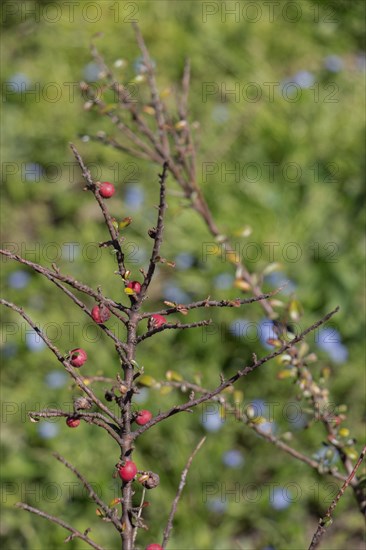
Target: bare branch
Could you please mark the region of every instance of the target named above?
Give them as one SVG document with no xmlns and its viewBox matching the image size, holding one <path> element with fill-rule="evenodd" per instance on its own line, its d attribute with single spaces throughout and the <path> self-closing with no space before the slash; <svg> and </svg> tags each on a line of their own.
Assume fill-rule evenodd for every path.
<svg viewBox="0 0 366 550">
<path fill-rule="evenodd" d="M 100 301 L 101 294 L 85 284 L 79 282 L 69 275 L 63 275 L 58 271 L 54 271 L 38 264 L 25 259 L 18 255 L 14 254 L 7 250 L 0 249 L 0 254 L 27 266 L 31 268 L 35 271 L 43 275 L 52 282 L 56 284 L 55 281 L 60 281 L 69 285 L 79 291 L 92 297 L 97 301 Z M 127 312 L 128 308 L 112 300 L 103 297 L 103 301 L 109 307 L 118 309 Z M 126 318 L 122 316 L 111 308 L 111 312 L 125 324 L 126 324 Z M 64 288 L 58 287 L 62 290 Z"/>
<path fill-rule="evenodd" d="M 152 102 L 154 106 L 160 141 L 165 159 L 166 161 L 170 154 L 169 143 L 166 130 L 166 124 L 163 107 L 160 98 L 155 77 L 153 64 L 152 64 L 149 53 L 144 41 L 141 31 L 136 23 L 131 23 L 134 29 L 137 42 L 143 57 L 144 64 L 146 68 L 147 76 L 152 98 Z"/>
<path fill-rule="evenodd" d="M 93 181 L 90 172 L 85 165 L 81 156 L 74 145 L 70 142 L 70 147 L 81 169 L 84 180 L 85 179 L 87 186 L 93 193 L 101 209 L 112 240 L 114 248 L 116 252 L 116 257 L 118 265 L 118 271 L 122 278 L 123 278 L 126 271 L 124 264 L 124 256 L 119 239 L 119 235 L 118 231 L 114 226 L 111 217 L 99 192 L 97 185 Z"/>
<path fill-rule="evenodd" d="M 319 462 L 308 457 L 307 456 L 291 447 L 280 439 L 272 434 L 262 431 L 259 426 L 252 422 L 248 421 L 246 425 L 260 436 L 294 458 L 303 462 L 315 470 L 319 472 Z M 197 393 L 205 394 L 210 393 L 208 389 L 193 383 L 184 380 L 182 381 L 166 381 L 159 383 L 163 386 L 168 386 L 180 389 L 185 392 L 189 389 Z M 227 411 L 235 415 L 236 420 L 243 421 L 243 415 L 241 410 L 239 410 L 226 401 L 222 395 L 216 395 L 211 398 L 211 401 L 217 402 Z M 345 481 L 346 477 L 333 468 L 325 469 L 324 467 L 321 472 L 331 475 L 338 480 Z"/>
<path fill-rule="evenodd" d="M 181 330 L 195 328 L 211 325 L 212 320 L 204 320 L 202 321 L 185 324 L 178 323 L 172 324 L 165 324 L 159 327 L 154 328 L 142 335 L 137 338 L 137 344 L 150 337 L 157 333 L 161 332 L 165 330 L 174 329 L 183 329 Z"/>
<path fill-rule="evenodd" d="M 133 531 L 132 546 L 134 547 L 135 542 L 139 525 L 139 520 L 140 520 L 143 508 L 143 506 L 145 498 L 146 491 L 145 487 L 143 487 L 141 499 L 139 508 L 136 519 L 136 525 Z"/>
<path fill-rule="evenodd" d="M 281 291 L 282 287 L 268 293 L 245 299 L 237 298 L 230 300 L 221 300 L 219 301 L 207 299 L 187 304 L 176 304 L 172 307 L 152 313 L 143 313 L 140 318 L 147 318 L 154 314 L 167 315 L 174 313 L 183 311 L 185 313 L 193 309 L 201 308 L 220 307 L 231 308 L 253 303 L 264 300 L 266 300 Z"/>
<path fill-rule="evenodd" d="M 162 547 L 165 549 L 168 542 L 171 530 L 173 526 L 173 521 L 177 510 L 177 506 L 182 494 L 185 485 L 188 472 L 191 466 L 193 460 L 195 456 L 198 452 L 204 443 L 207 437 L 203 437 L 198 444 L 190 456 L 182 473 L 177 493 L 172 504 L 172 506 L 167 525 L 164 531 Z"/>
<path fill-rule="evenodd" d="M 57 409 L 45 409 L 38 411 L 29 411 L 28 416 L 32 419 L 37 420 L 40 418 L 48 418 L 63 417 L 76 416 L 81 419 L 85 420 L 86 422 L 94 424 L 106 430 L 111 436 L 118 444 L 120 446 L 122 445 L 123 441 L 119 435 L 120 431 L 120 428 L 114 424 L 110 423 L 107 418 L 100 413 L 92 412 L 86 412 L 79 410 L 75 413 L 71 413 Z"/>
<path fill-rule="evenodd" d="M 199 404 L 209 400 L 213 397 L 219 394 L 226 388 L 234 384 L 239 379 L 246 376 L 251 372 L 255 370 L 263 364 L 280 355 L 304 338 L 309 333 L 328 321 L 339 309 L 339 306 L 332 311 L 303 331 L 293 339 L 283 344 L 280 348 L 268 355 L 260 359 L 255 360 L 251 365 L 239 371 L 229 379 L 223 382 L 213 390 L 196 399 L 190 400 L 184 404 L 175 406 L 168 410 L 156 416 L 146 424 L 134 432 L 133 436 L 136 438 L 152 426 L 173 415 L 192 408 Z"/>
<path fill-rule="evenodd" d="M 317 529 L 313 537 L 310 545 L 308 550 L 315 550 L 319 545 L 322 537 L 326 531 L 327 527 L 331 525 L 332 521 L 332 515 L 340 499 L 343 495 L 350 484 L 362 462 L 366 454 L 366 447 L 365 445 L 359 457 L 359 458 L 352 471 L 347 478 L 329 507 L 324 517 L 319 520 L 319 524 Z"/>
<path fill-rule="evenodd" d="M 54 452 L 53 454 L 55 458 L 63 464 L 70 470 L 75 474 L 75 475 L 82 483 L 87 490 L 90 498 L 102 509 L 106 516 L 113 524 L 118 532 L 121 533 L 123 532 L 122 526 L 116 514 L 116 510 L 109 508 L 105 502 L 101 499 L 99 497 L 92 487 L 82 474 L 70 463 L 63 457 L 59 453 Z"/>
<path fill-rule="evenodd" d="M 13 310 L 23 317 L 39 336 L 40 336 L 47 346 L 54 354 L 63 365 L 67 371 L 75 381 L 80 388 L 85 392 L 100 409 L 104 412 L 118 425 L 120 425 L 120 421 L 109 408 L 104 405 L 93 392 L 84 382 L 82 377 L 76 373 L 75 369 L 71 365 L 49 339 L 23 310 L 23 309 L 10 302 L 0 298 L 0 303 Z"/>
<path fill-rule="evenodd" d="M 104 548 L 93 541 L 86 535 L 82 533 L 68 524 L 62 520 L 58 518 L 26 504 L 21 502 L 17 502 L 15 506 L 18 508 L 22 509 L 44 518 L 51 522 L 56 524 L 62 527 L 67 530 L 72 534 L 71 538 L 79 538 L 96 550 L 105 550 Z"/>
<path fill-rule="evenodd" d="M 164 163 L 162 172 L 159 176 L 160 180 L 160 199 L 159 203 L 157 225 L 154 231 L 154 243 L 149 264 L 148 270 L 143 282 L 140 293 L 136 302 L 137 306 L 141 303 L 150 284 L 153 277 L 158 259 L 163 236 L 164 224 L 164 214 L 167 207 L 166 200 L 166 191 L 165 184 L 167 176 L 167 171 L 168 167 L 166 163 Z"/>
</svg>

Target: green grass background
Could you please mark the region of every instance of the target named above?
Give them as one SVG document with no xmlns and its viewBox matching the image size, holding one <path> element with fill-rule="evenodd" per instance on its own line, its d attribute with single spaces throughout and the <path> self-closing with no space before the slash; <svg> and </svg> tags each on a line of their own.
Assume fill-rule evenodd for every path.
<svg viewBox="0 0 366 550">
<path fill-rule="evenodd" d="M 53 258 L 63 271 L 102 290 L 116 300 L 126 300 L 114 274 L 114 258 L 104 249 L 96 262 L 90 259 L 98 242 L 107 238 L 101 216 L 90 195 L 83 193 L 80 174 L 68 168 L 73 160 L 67 143 L 73 141 L 101 179 L 116 182 L 117 194 L 108 204 L 116 218 L 132 215 L 133 223 L 126 231 L 129 267 L 137 279 L 139 266 L 145 266 L 152 240 L 145 236 L 156 215 L 158 166 L 123 155 L 98 143 L 79 139 L 102 130 L 118 138 L 117 130 L 94 111 L 85 111 L 77 83 L 86 78 L 85 68 L 91 61 L 89 42 L 99 32 L 98 47 L 112 67 L 116 59 L 126 60 L 125 68 L 113 70 L 123 82 L 133 82 L 139 54 L 129 20 L 137 19 L 157 67 L 158 86 L 163 90 L 178 83 L 187 56 L 192 60 L 190 118 L 199 123 L 198 179 L 218 225 L 234 239 L 251 270 L 259 273 L 273 260 L 282 264 L 281 272 L 292 281 L 305 312 L 301 325 L 314 321 L 338 304 L 342 308 L 330 326 L 337 328 L 348 351 L 348 360 L 337 364 L 320 350 L 320 361 L 312 367 L 317 377 L 322 366 L 330 366 L 331 402 L 348 406 L 346 425 L 361 447 L 364 394 L 364 302 L 363 283 L 364 259 L 363 217 L 364 187 L 364 4 L 360 1 L 300 1 L 272 6 L 262 2 L 157 1 L 145 2 L 80 2 L 71 13 L 66 2 L 5 2 L 2 7 L 2 84 L 3 100 L 2 167 L 2 241 L 30 259 L 49 266 Z M 207 441 L 194 462 L 178 510 L 169 549 L 258 549 L 295 550 L 306 547 L 321 515 L 329 505 L 336 489 L 334 482 L 310 471 L 308 467 L 282 454 L 231 417 L 225 418 L 220 430 L 208 434 L 202 424 L 203 410 L 174 417 L 146 433 L 138 442 L 135 458 L 139 468 L 159 472 L 162 485 L 147 495 L 150 505 L 144 514 L 149 530 L 139 532 L 138 547 L 160 540 L 184 464 L 199 439 L 207 433 Z M 20 499 L 60 516 L 82 531 L 91 525 L 94 538 L 108 549 L 120 547 L 111 527 L 96 517 L 95 508 L 67 470 L 52 457 L 52 450 L 61 453 L 94 482 L 108 503 L 116 494 L 118 483 L 112 477 L 119 449 L 98 430 L 84 424 L 72 431 L 60 420 L 55 437 L 43 438 L 38 425 L 28 422 L 26 412 L 47 406 L 69 406 L 77 392 L 66 382 L 61 388 L 49 388 L 46 376 L 62 369 L 47 348 L 32 352 L 27 345 L 24 323 L 9 311 L 3 312 L 2 425 L 2 541 L 9 550 L 61 548 L 66 532 L 13 506 Z M 211 311 L 217 334 L 195 331 L 167 332 L 143 343 L 137 359 L 156 380 L 172 369 L 191 381 L 199 375 L 203 384 L 214 388 L 221 372 L 228 376 L 250 361 L 251 353 L 266 354 L 258 339 L 234 338 L 229 325 L 240 317 L 257 323 L 263 318 L 260 308 L 254 305 L 242 309 Z M 175 286 L 192 298 L 233 298 L 239 293 L 229 284 L 219 289 L 217 276 L 234 275 L 232 266 L 219 256 L 202 257 L 202 249 L 213 241 L 199 217 L 183 205 L 176 184 L 170 180 L 163 256 L 173 260 L 183 252 L 194 258 L 188 270 L 161 267 L 145 308 L 160 309 L 167 287 Z M 113 346 L 87 323 L 86 318 L 47 281 L 32 272 L 26 287 L 14 288 L 9 277 L 22 267 L 2 261 L 4 296 L 22 306 L 50 334 L 61 351 L 83 344 L 90 357 L 84 373 L 115 376 L 118 364 Z M 292 429 L 282 414 L 284 405 L 295 401 L 298 391 L 291 381 L 276 379 L 277 364 L 273 361 L 238 384 L 246 405 L 257 398 L 276 405 L 275 419 L 279 433 Z M 325 538 L 324 549 L 363 548 L 362 519 L 349 490 L 337 507 L 336 521 Z M 311 429 L 294 431 L 293 445 L 309 456 L 321 449 L 325 434 L 316 423 Z M 151 389 L 142 394 L 141 405 L 155 414 L 184 399 L 181 395 Z M 281 86 L 303 71 L 314 81 L 309 88 L 301 88 L 298 100 L 284 97 Z M 288 487 L 293 502 L 284 510 L 275 509 L 271 502 L 271 489 Z M 142 207 L 132 212 L 125 203 L 126 189 L 139 188 L 145 196 Z M 238 468 L 229 468 L 222 462 L 225 451 L 239 450 L 246 461 Z M 26 78 L 35 93 L 16 93 L 10 84 Z M 46 171 L 38 182 L 25 179 L 34 162 Z M 290 242 L 302 253 L 296 262 L 285 257 Z M 79 253 L 72 262 L 61 251 L 71 243 Z M 259 248 L 258 258 L 249 257 L 248 241 Z M 335 56 L 340 70 L 328 70 L 329 56 Z M 236 235 L 247 225 L 253 232 L 246 240 Z M 249 83 L 263 94 L 254 102 Z M 86 545 L 75 539 L 67 547 L 76 550 Z M 205 97 L 208 82 L 220 92 Z M 217 491 L 205 503 L 205 486 Z M 204 312 L 192 312 L 188 320 L 200 320 Z M 218 172 L 207 177 L 207 162 Z M 264 243 L 275 243 L 274 258 Z M 239 90 L 239 96 L 224 94 L 225 90 Z M 268 94 L 269 82 L 275 86 L 273 98 Z M 225 171 L 239 168 L 237 178 Z M 226 11 L 234 7 L 235 17 Z M 314 348 L 314 336 L 307 339 Z M 53 91 L 61 91 L 55 101 Z"/>
</svg>

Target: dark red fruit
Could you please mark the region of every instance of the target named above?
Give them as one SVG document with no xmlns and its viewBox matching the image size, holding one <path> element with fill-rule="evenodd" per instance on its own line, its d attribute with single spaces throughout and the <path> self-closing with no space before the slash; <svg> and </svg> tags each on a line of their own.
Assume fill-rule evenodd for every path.
<svg viewBox="0 0 366 550">
<path fill-rule="evenodd" d="M 148 423 L 151 419 L 153 415 L 152 414 L 149 410 L 143 410 L 139 411 L 135 420 L 138 425 L 142 426 Z"/>
<path fill-rule="evenodd" d="M 155 543 L 151 543 L 153 544 L 148 545 L 145 550 L 163 550 L 163 548 L 159 545 L 161 544 Z"/>
<path fill-rule="evenodd" d="M 101 324 L 108 320 L 110 318 L 111 314 L 109 310 L 106 306 L 103 305 L 99 306 L 97 305 L 92 308 L 91 315 L 93 319 L 96 323 Z"/>
<path fill-rule="evenodd" d="M 126 288 L 131 289 L 135 294 L 139 294 L 141 290 L 141 284 L 137 281 L 129 281 L 131 282 L 127 283 Z"/>
<path fill-rule="evenodd" d="M 115 188 L 113 184 L 109 182 L 104 182 L 100 184 L 99 191 L 100 195 L 104 198 L 109 198 L 113 196 L 115 192 Z"/>
<path fill-rule="evenodd" d="M 76 348 L 70 352 L 70 364 L 75 367 L 78 368 L 82 366 L 86 361 L 87 359 L 87 355 L 86 351 L 81 348 Z"/>
<path fill-rule="evenodd" d="M 75 428 L 79 426 L 80 422 L 80 419 L 72 417 L 67 417 L 66 422 L 67 426 L 71 428 Z"/>
<path fill-rule="evenodd" d="M 137 473 L 137 468 L 135 463 L 131 461 L 126 461 L 124 465 L 119 468 L 118 471 L 119 475 L 123 481 L 127 482 L 133 480 Z"/>
<path fill-rule="evenodd" d="M 153 314 L 150 318 L 148 323 L 148 327 L 149 329 L 158 328 L 167 323 L 167 321 L 165 317 L 159 314 Z"/>
</svg>

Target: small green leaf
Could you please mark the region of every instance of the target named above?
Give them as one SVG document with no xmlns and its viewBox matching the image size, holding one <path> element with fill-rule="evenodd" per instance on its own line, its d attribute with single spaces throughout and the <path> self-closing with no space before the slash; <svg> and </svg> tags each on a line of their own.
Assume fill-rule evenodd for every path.
<svg viewBox="0 0 366 550">
<path fill-rule="evenodd" d="M 183 378 L 180 374 L 175 371 L 171 370 L 168 370 L 165 375 L 167 380 L 172 381 L 176 381 L 178 382 L 183 380 Z"/>
<path fill-rule="evenodd" d="M 130 217 L 126 217 L 120 221 L 119 224 L 119 228 L 120 230 L 125 228 L 131 224 L 132 222 L 132 218 Z"/>
<path fill-rule="evenodd" d="M 151 387 L 157 384 L 156 380 L 151 376 L 146 374 L 141 376 L 138 379 L 138 383 L 143 386 L 150 387 Z"/>
<path fill-rule="evenodd" d="M 342 448 L 344 452 L 351 460 L 355 460 L 358 458 L 358 454 L 355 448 L 353 447 L 348 447 L 346 446 Z"/>
<path fill-rule="evenodd" d="M 115 110 L 117 106 L 116 104 L 108 104 L 101 108 L 100 112 L 103 114 L 107 114 Z"/>
<path fill-rule="evenodd" d="M 277 362 L 280 364 L 285 365 L 289 365 L 292 361 L 292 357 L 288 354 L 283 354 L 279 356 L 278 355 Z"/>
<path fill-rule="evenodd" d="M 295 375 L 295 370 L 293 369 L 283 369 L 277 373 L 277 379 L 281 380 L 296 376 Z"/>
<path fill-rule="evenodd" d="M 160 390 L 160 394 L 162 395 L 166 395 L 172 392 L 173 388 L 174 387 L 168 386 L 162 386 Z"/>
<path fill-rule="evenodd" d="M 290 317 L 294 322 L 298 321 L 301 317 L 303 313 L 303 310 L 301 305 L 299 301 L 295 298 L 294 298 L 290 301 L 289 306 L 289 311 Z"/>
</svg>

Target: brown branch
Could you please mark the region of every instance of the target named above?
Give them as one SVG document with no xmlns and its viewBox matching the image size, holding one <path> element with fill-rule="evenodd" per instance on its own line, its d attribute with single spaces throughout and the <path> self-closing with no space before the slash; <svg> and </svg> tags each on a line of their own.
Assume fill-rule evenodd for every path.
<svg viewBox="0 0 366 550">
<path fill-rule="evenodd" d="M 82 483 L 87 490 L 90 498 L 102 509 L 106 516 L 113 524 L 117 531 L 121 534 L 123 531 L 122 525 L 116 515 L 116 510 L 109 507 L 97 494 L 89 483 L 79 471 L 70 463 L 63 457 L 59 453 L 54 452 L 53 454 L 55 458 L 63 464 L 70 470 L 75 474 L 75 475 Z"/>
<path fill-rule="evenodd" d="M 310 544 L 309 550 L 314 550 L 318 547 L 322 537 L 326 531 L 327 527 L 331 525 L 332 521 L 332 515 L 340 499 L 343 495 L 350 484 L 362 462 L 366 454 L 366 447 L 365 445 L 362 451 L 357 462 L 353 468 L 352 471 L 347 478 L 329 507 L 324 517 L 319 520 L 319 524 Z"/>
<path fill-rule="evenodd" d="M 286 453 L 290 455 L 294 458 L 306 464 L 315 470 L 319 473 L 319 462 L 310 458 L 303 454 L 286 444 L 278 438 L 271 434 L 263 431 L 256 425 L 252 423 L 247 423 L 247 425 L 259 435 Z M 343 481 L 347 478 L 341 474 L 334 469 L 330 468 L 329 469 L 325 469 L 320 473 L 325 473 L 331 475 L 335 478 L 341 481 Z"/>
<path fill-rule="evenodd" d="M 150 317 L 154 314 L 167 315 L 182 311 L 186 312 L 190 310 L 199 308 L 220 307 L 230 308 L 239 307 L 242 305 L 254 303 L 259 301 L 266 300 L 281 291 L 283 287 L 282 287 L 268 293 L 253 297 L 244 299 L 237 298 L 230 300 L 219 300 L 219 301 L 207 299 L 188 304 L 176 304 L 172 307 L 152 313 L 148 312 L 141 315 L 141 319 Z"/>
<path fill-rule="evenodd" d="M 118 444 L 120 447 L 124 441 L 119 437 L 120 428 L 114 424 L 110 423 L 101 413 L 91 412 L 84 412 L 81 410 L 77 410 L 77 412 L 72 413 L 65 411 L 57 409 L 45 409 L 38 411 L 29 411 L 28 414 L 29 417 L 35 420 L 39 418 L 46 418 L 63 417 L 76 416 L 81 419 L 105 429 Z"/>
<path fill-rule="evenodd" d="M 27 511 L 44 518 L 51 522 L 56 524 L 62 527 L 67 530 L 72 534 L 69 540 L 71 540 L 74 538 L 79 538 L 85 542 L 90 546 L 96 550 L 105 550 L 104 548 L 93 541 L 84 533 L 84 534 L 79 531 L 68 524 L 62 520 L 58 518 L 26 504 L 26 503 L 19 502 L 15 504 L 16 507 Z"/>
<path fill-rule="evenodd" d="M 133 548 L 134 547 L 138 529 L 139 525 L 139 521 L 141 517 L 145 498 L 146 491 L 145 487 L 143 487 L 141 499 L 140 504 L 136 518 L 136 525 L 133 531 L 132 544 Z"/>
<path fill-rule="evenodd" d="M 108 327 L 101 323 L 98 323 L 99 328 L 110 338 L 114 341 L 116 345 L 116 349 L 122 361 L 126 361 L 126 356 L 124 352 L 126 351 L 126 347 L 124 343 L 118 338 L 115 335 Z M 84 303 L 80 300 L 69 290 L 57 280 L 53 280 L 54 284 L 59 288 L 80 308 L 92 319 L 91 311 L 87 307 Z M 120 320 L 126 325 L 126 320 L 118 313 L 117 315 L 112 309 L 109 310 Z"/>
<path fill-rule="evenodd" d="M 252 422 L 246 422 L 246 425 L 260 436 L 294 458 L 303 462 L 312 468 L 319 472 L 319 462 L 308 457 L 302 453 L 291 447 L 272 434 L 260 430 L 258 426 Z M 193 383 L 184 380 L 182 381 L 166 381 L 159 383 L 163 386 L 167 386 L 177 388 L 183 391 L 191 390 L 197 393 L 205 394 L 210 393 L 208 389 Z M 235 415 L 236 419 L 243 422 L 243 417 L 242 412 L 231 406 L 230 403 L 226 402 L 222 395 L 216 395 L 211 398 L 211 401 L 217 402 L 227 411 Z M 338 480 L 345 481 L 346 477 L 332 468 L 328 469 L 323 469 L 322 472 L 331 475 Z"/>
<path fill-rule="evenodd" d="M 159 327 L 153 328 L 137 338 L 137 344 L 154 335 L 165 330 L 174 329 L 183 329 L 181 330 L 195 328 L 211 325 L 212 320 L 204 320 L 202 321 L 185 324 L 178 323 L 172 324 L 165 324 Z"/>
<path fill-rule="evenodd" d="M 101 142 L 105 145 L 110 146 L 127 154 L 131 156 L 136 158 L 140 158 L 144 160 L 150 161 L 152 159 L 147 154 L 139 150 L 130 148 L 127 146 L 117 141 L 114 137 L 110 137 L 103 135 L 99 135 L 93 136 L 91 135 L 89 136 L 92 141 L 96 141 Z"/>
<path fill-rule="evenodd" d="M 156 268 L 156 264 L 159 260 L 159 254 L 162 242 L 164 226 L 164 215 L 167 207 L 166 200 L 166 189 L 165 185 L 167 176 L 167 164 L 164 163 L 162 172 L 159 176 L 160 180 L 160 198 L 158 210 L 157 226 L 154 229 L 154 243 L 149 263 L 148 270 L 146 274 L 138 297 L 136 301 L 136 308 L 138 308 L 141 303 L 150 284 Z"/>
<path fill-rule="evenodd" d="M 2 251 L 1 249 L 0 253 L 27 265 L 44 276 L 58 287 L 63 292 L 81 309 L 92 319 L 91 312 L 84 303 L 80 300 L 67 288 L 59 281 L 62 280 L 70 284 L 70 277 L 61 276 L 58 272 L 53 273 L 51 270 L 12 254 L 7 254 L 8 251 Z M 126 351 L 126 346 L 108 327 L 103 324 L 98 324 L 99 328 L 110 338 L 115 342 L 117 351 L 122 361 L 126 361 L 126 356 L 124 352 Z M 96 299 L 100 300 L 109 305 L 111 301 L 101 295 L 99 291 L 96 293 L 91 289 L 85 285 L 80 285 L 86 288 L 85 293 L 89 295 L 92 293 Z M 117 317 L 123 324 L 126 324 L 126 320 L 119 312 L 115 312 L 113 308 L 109 306 L 109 309 L 113 315 Z M 81 284 L 74 280 L 74 285 L 75 288 Z M 111 302 L 116 306 L 115 302 Z"/>
<path fill-rule="evenodd" d="M 148 159 L 156 163 L 161 164 L 164 162 L 164 156 L 157 153 L 152 149 L 131 130 L 131 129 L 117 114 L 106 109 L 107 105 L 97 97 L 94 92 L 88 86 L 88 93 L 95 105 L 97 105 L 101 113 L 110 118 L 112 123 L 120 130 L 122 134 L 138 147 L 140 148 L 139 156 L 144 155 Z M 114 146 L 113 139 L 111 139 L 109 144 Z M 133 119 L 137 121 L 137 117 L 133 115 Z M 142 133 L 146 134 L 146 128 Z"/>
<path fill-rule="evenodd" d="M 112 219 L 99 192 L 98 186 L 94 183 L 89 170 L 84 163 L 81 156 L 74 145 L 70 142 L 70 147 L 79 165 L 82 172 L 82 175 L 87 185 L 87 188 L 92 191 L 101 209 L 112 240 L 114 248 L 116 252 L 116 256 L 118 267 L 118 271 L 123 279 L 126 271 L 124 264 L 124 256 L 119 239 L 119 235 L 118 230 L 114 227 Z"/>
<path fill-rule="evenodd" d="M 177 506 L 182 494 L 185 485 L 188 472 L 191 466 L 193 460 L 195 456 L 198 452 L 204 443 L 207 437 L 203 437 L 198 444 L 190 456 L 182 473 L 177 493 L 172 504 L 171 511 L 169 515 L 168 522 L 164 531 L 162 547 L 165 549 L 168 542 L 171 530 L 173 526 L 173 521 L 177 510 Z"/>
<path fill-rule="evenodd" d="M 87 285 L 79 282 L 69 275 L 62 275 L 58 270 L 54 271 L 31 261 L 27 260 L 16 254 L 14 254 L 8 250 L 0 249 L 0 254 L 18 262 L 31 268 L 35 271 L 43 275 L 52 282 L 56 284 L 55 281 L 60 281 L 69 285 L 79 291 L 92 297 L 97 301 L 99 301 L 101 297 L 100 293 L 94 290 Z M 112 307 L 127 312 L 128 308 L 110 299 L 103 297 L 103 302 L 110 307 Z M 126 318 L 122 316 L 111 308 L 111 312 L 125 324 L 126 324 Z M 58 287 L 62 290 L 64 288 Z"/>
<path fill-rule="evenodd" d="M 120 421 L 109 408 L 105 406 L 88 386 L 84 382 L 82 377 L 75 372 L 75 370 L 68 361 L 66 361 L 64 357 L 45 334 L 41 331 L 28 315 L 24 312 L 23 308 L 18 307 L 14 304 L 3 299 L 0 299 L 0 304 L 4 305 L 18 313 L 34 330 L 42 339 L 50 350 L 52 351 L 57 358 L 63 365 L 65 369 L 71 376 L 77 384 L 92 400 L 100 409 L 104 412 L 118 425 L 120 425 Z"/>
<path fill-rule="evenodd" d="M 135 32 L 136 40 L 142 54 L 151 93 L 152 103 L 154 105 L 156 121 L 159 133 L 159 136 L 165 160 L 169 159 L 170 152 L 169 143 L 166 130 L 166 124 L 163 107 L 160 98 L 155 77 L 154 67 L 151 61 L 149 53 L 144 41 L 141 31 L 136 23 L 132 23 Z"/>
<path fill-rule="evenodd" d="M 306 335 L 315 330 L 320 326 L 327 322 L 339 309 L 337 306 L 334 310 L 327 314 L 321 319 L 313 324 L 291 340 L 285 343 L 278 349 L 260 359 L 255 359 L 251 365 L 239 371 L 226 381 L 223 381 L 218 387 L 196 399 L 191 399 L 184 404 L 175 406 L 168 410 L 156 416 L 146 424 L 133 433 L 133 437 L 136 438 L 152 426 L 173 415 L 191 409 L 199 404 L 209 400 L 220 393 L 228 387 L 233 385 L 239 379 L 246 376 L 250 373 L 258 368 L 265 363 L 278 356 L 290 348 L 295 344 L 301 341 Z"/>
</svg>

